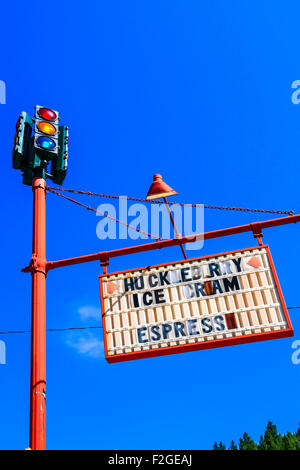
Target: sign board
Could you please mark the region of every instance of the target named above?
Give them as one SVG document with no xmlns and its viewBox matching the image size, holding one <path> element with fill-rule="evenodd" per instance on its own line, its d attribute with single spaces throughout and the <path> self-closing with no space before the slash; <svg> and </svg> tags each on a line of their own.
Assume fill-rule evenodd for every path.
<svg viewBox="0 0 300 470">
<path fill-rule="evenodd" d="M 108 363 L 218 347 L 292 336 L 293 331 L 268 246 L 263 245 L 257 247 L 171 263 L 147 267 L 115 273 L 99 275 L 105 352 Z"/>
</svg>

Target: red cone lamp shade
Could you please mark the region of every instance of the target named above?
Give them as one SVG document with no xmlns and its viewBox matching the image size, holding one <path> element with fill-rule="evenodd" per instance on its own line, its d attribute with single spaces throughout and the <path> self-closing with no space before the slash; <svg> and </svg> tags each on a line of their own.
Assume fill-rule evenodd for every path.
<svg viewBox="0 0 300 470">
<path fill-rule="evenodd" d="M 179 194 L 175 191 L 162 180 L 162 176 L 158 174 L 157 174 L 153 176 L 153 181 L 148 192 L 146 199 L 147 200 L 170 196 Z"/>
</svg>

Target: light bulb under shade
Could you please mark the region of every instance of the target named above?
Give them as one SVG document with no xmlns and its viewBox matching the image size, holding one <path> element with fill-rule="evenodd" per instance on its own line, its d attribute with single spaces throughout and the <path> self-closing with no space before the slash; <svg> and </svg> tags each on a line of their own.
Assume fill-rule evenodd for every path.
<svg viewBox="0 0 300 470">
<path fill-rule="evenodd" d="M 170 196 L 178 194 L 175 190 L 174 190 L 162 180 L 162 176 L 158 174 L 157 174 L 153 176 L 153 181 L 151 185 L 147 195 L 146 200 L 157 199 L 157 198 Z"/>
</svg>

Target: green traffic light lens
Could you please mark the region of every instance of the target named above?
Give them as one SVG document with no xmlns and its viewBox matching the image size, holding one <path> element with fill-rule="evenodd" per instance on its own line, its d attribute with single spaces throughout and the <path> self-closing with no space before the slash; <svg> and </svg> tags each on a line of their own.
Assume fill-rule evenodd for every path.
<svg viewBox="0 0 300 470">
<path fill-rule="evenodd" d="M 55 142 L 51 139 L 47 137 L 45 137 L 39 136 L 37 140 L 38 145 L 45 150 L 53 150 L 56 146 Z"/>
</svg>

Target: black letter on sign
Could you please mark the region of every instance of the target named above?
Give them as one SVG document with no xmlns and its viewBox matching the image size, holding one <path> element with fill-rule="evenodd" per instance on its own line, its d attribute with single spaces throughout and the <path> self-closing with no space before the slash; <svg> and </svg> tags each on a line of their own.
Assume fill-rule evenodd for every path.
<svg viewBox="0 0 300 470">
<path fill-rule="evenodd" d="M 156 274 L 150 274 L 148 279 L 149 281 L 149 286 L 152 288 L 157 286 L 158 285 L 158 281 L 157 276 Z"/>
<path fill-rule="evenodd" d="M 143 276 L 140 276 L 134 279 L 135 289 L 143 289 L 144 287 L 144 280 Z"/>
<path fill-rule="evenodd" d="M 201 318 L 202 330 L 203 328 L 203 333 L 210 333 L 212 331 L 212 327 L 210 323 L 210 318 L 203 318 L 202 320 Z"/>
<path fill-rule="evenodd" d="M 134 293 L 133 296 L 134 307 L 136 308 L 140 307 L 139 306 L 138 294 L 136 293 Z"/>
<path fill-rule="evenodd" d="M 162 289 L 158 289 L 154 291 L 155 299 L 155 303 L 157 304 L 161 304 L 166 302 L 165 298 L 164 297 L 164 290 Z"/>
<path fill-rule="evenodd" d="M 152 304 L 153 303 L 153 299 L 152 292 L 148 291 L 144 293 L 142 299 L 143 297 L 143 302 L 145 306 L 148 306 Z M 147 301 L 147 297 L 148 295 L 149 299 Z"/>
<path fill-rule="evenodd" d="M 214 277 L 214 273 L 216 276 L 220 276 L 219 265 L 215 263 L 210 263 L 209 265 L 210 277 Z"/>
<path fill-rule="evenodd" d="M 162 327 L 163 338 L 166 339 L 168 339 L 168 335 L 172 330 L 172 326 L 169 324 L 163 324 Z"/>
<path fill-rule="evenodd" d="M 241 262 L 242 258 L 238 258 L 236 259 L 232 259 L 232 260 L 235 265 L 237 269 L 237 272 L 241 272 Z"/>
<path fill-rule="evenodd" d="M 130 289 L 133 290 L 135 289 L 134 280 L 133 278 L 125 278 L 124 281 L 124 286 L 125 292 L 129 291 Z"/>
<path fill-rule="evenodd" d="M 204 284 L 200 283 L 196 283 L 195 286 L 195 290 L 197 298 L 198 297 L 207 295 L 206 294 L 204 288 Z"/>
<path fill-rule="evenodd" d="M 191 281 L 193 280 L 191 279 L 193 278 L 189 277 L 190 272 L 190 268 L 188 267 L 184 268 L 181 269 L 182 282 Z"/>
<path fill-rule="evenodd" d="M 175 322 L 174 325 L 175 336 L 176 338 L 182 336 L 186 336 L 185 331 L 184 333 L 184 328 L 185 326 L 183 322 Z"/>
<path fill-rule="evenodd" d="M 239 282 L 237 276 L 233 276 L 231 280 L 231 282 L 228 278 L 224 278 L 223 280 L 225 291 L 228 292 L 231 290 L 240 290 Z"/>
<path fill-rule="evenodd" d="M 213 282 L 213 290 L 214 294 L 216 294 L 218 290 L 219 293 L 223 293 L 219 280 L 216 280 L 211 282 Z"/>
<path fill-rule="evenodd" d="M 199 331 L 195 329 L 197 325 L 197 319 L 193 319 L 191 320 L 187 320 L 188 330 L 189 335 L 195 335 L 199 334 Z"/>
<path fill-rule="evenodd" d="M 223 316 L 221 315 L 217 315 L 219 316 L 214 317 L 215 330 L 217 331 L 221 331 L 225 330 L 225 325 L 224 320 L 225 320 Z"/>
<path fill-rule="evenodd" d="M 168 279 L 168 276 L 169 272 L 167 271 L 163 272 L 160 272 L 159 274 L 160 278 L 160 282 L 161 286 L 166 285 L 164 284 L 169 285 L 170 285 L 170 283 Z"/>
<path fill-rule="evenodd" d="M 142 328 L 138 328 L 137 331 L 138 342 L 140 343 L 144 343 L 148 342 L 148 339 L 144 338 L 145 333 L 145 329 L 146 330 L 148 329 L 145 327 L 140 327 Z"/>
<path fill-rule="evenodd" d="M 161 337 L 159 330 L 160 327 L 158 326 L 151 326 L 150 329 L 151 334 L 152 332 L 151 340 L 154 341 L 159 341 Z M 155 336 L 152 335 L 154 334 Z"/>
</svg>

